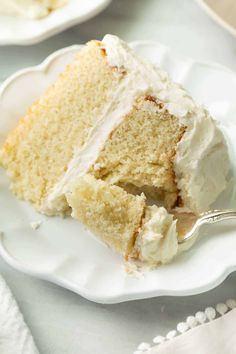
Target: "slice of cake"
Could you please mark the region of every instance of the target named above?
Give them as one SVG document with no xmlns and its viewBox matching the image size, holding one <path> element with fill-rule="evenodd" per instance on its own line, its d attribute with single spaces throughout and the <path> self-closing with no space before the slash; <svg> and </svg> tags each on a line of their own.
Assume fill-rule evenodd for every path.
<svg viewBox="0 0 236 354">
<path fill-rule="evenodd" d="M 146 231 L 155 219 L 155 233 L 176 244 L 172 237 L 173 219 L 163 208 L 147 207 L 139 196 L 143 192 L 160 206 L 164 207 L 169 211 L 178 206 L 197 213 L 207 210 L 225 187 L 229 164 L 227 148 L 222 134 L 215 122 L 204 108 L 197 106 L 183 88 L 171 81 L 167 74 L 158 67 L 141 59 L 126 43 L 114 36 L 106 35 L 102 41 L 91 41 L 78 54 L 74 60 L 37 102 L 32 105 L 13 131 L 8 136 L 0 154 L 0 160 L 11 179 L 11 188 L 18 198 L 30 201 L 36 209 L 49 215 L 61 215 L 71 213 L 87 225 L 117 250 L 116 244 L 120 245 L 119 251 L 126 256 L 131 253 L 132 248 L 144 244 L 140 241 L 141 233 Z M 117 202 L 123 213 L 129 209 L 121 227 L 121 217 L 115 212 L 107 212 L 100 190 L 106 192 L 110 199 L 114 194 L 114 209 Z M 144 253 L 139 250 L 139 258 L 145 259 Z M 137 233 L 137 225 L 144 225 L 141 229 Z M 113 204 L 108 203 L 107 208 L 111 210 Z"/>
<path fill-rule="evenodd" d="M 86 225 L 107 244 L 126 257 L 132 252 L 136 236 L 141 226 L 144 215 L 145 203 L 145 198 L 141 196 L 129 194 L 123 189 L 115 185 L 111 185 L 88 174 L 73 181 L 67 194 L 67 199 L 69 204 L 72 208 L 72 216 Z"/>
<path fill-rule="evenodd" d="M 122 188 L 97 179 L 89 174 L 88 174 L 73 181 L 70 186 L 70 191 L 66 193 L 67 200 L 72 209 L 72 216 L 84 224 L 97 235 L 107 244 L 122 255 L 127 260 L 131 258 L 152 264 L 165 263 L 169 261 L 177 254 L 178 248 L 178 244 L 176 226 L 176 220 L 173 220 L 173 215 L 168 214 L 165 208 L 155 206 L 147 206 L 145 203 L 145 195 L 133 195 L 128 193 Z"/>
<path fill-rule="evenodd" d="M 0 12 L 1 14 L 25 17 L 31 19 L 39 19 L 44 17 L 48 15 L 52 11 L 64 5 L 69 0 L 0 0 Z"/>
</svg>

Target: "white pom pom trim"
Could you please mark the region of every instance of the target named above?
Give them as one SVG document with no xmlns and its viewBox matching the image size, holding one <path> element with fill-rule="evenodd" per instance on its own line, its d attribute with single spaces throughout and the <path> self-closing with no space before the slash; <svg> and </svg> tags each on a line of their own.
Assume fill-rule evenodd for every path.
<svg viewBox="0 0 236 354">
<path fill-rule="evenodd" d="M 177 335 L 177 331 L 175 330 L 171 330 L 173 331 L 168 332 L 166 336 L 167 341 L 168 340 L 173 338 Z"/>
<path fill-rule="evenodd" d="M 150 348 L 150 344 L 145 342 L 141 343 L 138 347 L 138 350 L 143 351 L 148 350 Z"/>
<path fill-rule="evenodd" d="M 226 304 L 230 309 L 234 309 L 236 306 L 236 300 L 232 299 L 228 299 L 226 302 Z"/>
<path fill-rule="evenodd" d="M 153 342 L 156 344 L 160 344 L 164 342 L 165 341 L 165 337 L 158 335 L 160 336 L 157 336 L 153 338 Z"/>
<path fill-rule="evenodd" d="M 206 314 L 204 313 L 206 312 L 200 312 L 200 311 L 196 313 L 195 316 L 196 320 L 200 323 L 198 324 L 202 324 L 206 322 L 207 318 Z"/>
<path fill-rule="evenodd" d="M 184 322 L 180 322 L 177 326 L 177 328 L 178 332 L 182 333 L 186 332 L 189 328 L 188 324 Z"/>
<path fill-rule="evenodd" d="M 216 305 L 216 309 L 217 311 L 220 315 L 224 315 L 228 310 L 228 308 L 226 304 L 220 303 Z"/>
<path fill-rule="evenodd" d="M 193 328 L 197 326 L 198 324 L 198 322 L 196 318 L 194 317 L 196 316 L 188 316 L 186 320 L 187 324 L 188 324 L 189 328 Z"/>
<path fill-rule="evenodd" d="M 205 313 L 206 315 L 208 320 L 211 321 L 215 319 L 216 315 L 216 310 L 212 307 L 208 307 L 205 309 Z"/>
<path fill-rule="evenodd" d="M 188 316 L 185 322 L 181 322 L 177 325 L 176 330 L 169 331 L 166 336 L 157 335 L 153 340 L 153 344 L 154 343 L 158 345 L 166 341 L 172 340 L 176 335 L 180 335 L 195 327 L 203 324 L 207 322 L 211 322 L 218 317 L 222 316 L 229 311 L 236 308 L 236 299 L 229 299 L 224 303 L 220 303 L 215 306 L 215 308 L 211 307 L 207 307 L 204 311 L 199 311 L 193 316 Z M 142 342 L 138 347 L 134 354 L 143 354 L 148 351 L 151 347 L 150 343 Z"/>
</svg>

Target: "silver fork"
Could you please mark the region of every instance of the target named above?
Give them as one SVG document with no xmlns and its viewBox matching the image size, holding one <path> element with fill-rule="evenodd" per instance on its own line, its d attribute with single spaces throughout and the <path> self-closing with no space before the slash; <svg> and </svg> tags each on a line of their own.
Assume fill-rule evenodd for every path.
<svg viewBox="0 0 236 354">
<path fill-rule="evenodd" d="M 200 227 L 205 224 L 211 224 L 230 219 L 236 219 L 236 209 L 227 209 L 223 210 L 214 210 L 208 211 L 199 215 L 195 215 L 190 213 L 175 213 L 175 217 L 177 220 L 177 231 L 179 236 L 178 243 L 182 244 L 197 236 Z"/>
</svg>

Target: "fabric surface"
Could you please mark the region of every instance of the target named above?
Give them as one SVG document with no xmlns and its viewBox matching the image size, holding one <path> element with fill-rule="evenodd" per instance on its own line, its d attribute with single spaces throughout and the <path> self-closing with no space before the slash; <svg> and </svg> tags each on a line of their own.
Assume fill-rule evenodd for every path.
<svg viewBox="0 0 236 354">
<path fill-rule="evenodd" d="M 29 330 L 24 321 L 23 317 L 13 296 L 4 279 L 0 275 L 0 354 L 39 354 L 34 342 L 33 338 Z"/>
<path fill-rule="evenodd" d="M 147 354 L 187 354 L 191 353 L 204 354 L 236 354 L 236 309 L 230 311 L 223 316 L 213 321 L 203 325 L 197 327 L 171 340 L 154 347 L 145 353 Z"/>
</svg>

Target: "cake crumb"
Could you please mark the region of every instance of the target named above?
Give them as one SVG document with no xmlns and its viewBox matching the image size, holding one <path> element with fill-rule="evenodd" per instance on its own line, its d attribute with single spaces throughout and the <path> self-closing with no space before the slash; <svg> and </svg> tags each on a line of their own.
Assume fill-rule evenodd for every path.
<svg viewBox="0 0 236 354">
<path fill-rule="evenodd" d="M 103 166 L 99 163 L 95 163 L 94 166 L 94 171 L 99 171 L 102 167 Z"/>
<path fill-rule="evenodd" d="M 34 221 L 30 223 L 31 228 L 35 230 L 36 230 L 41 226 L 42 222 L 43 221 Z"/>
<path fill-rule="evenodd" d="M 143 272 L 140 269 L 138 265 L 138 264 L 134 263 L 136 262 L 134 261 L 129 260 L 125 262 L 123 267 L 127 275 L 132 276 L 138 278 L 140 278 L 144 276 Z"/>
</svg>

